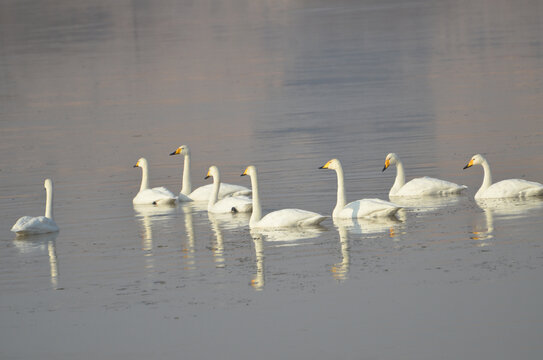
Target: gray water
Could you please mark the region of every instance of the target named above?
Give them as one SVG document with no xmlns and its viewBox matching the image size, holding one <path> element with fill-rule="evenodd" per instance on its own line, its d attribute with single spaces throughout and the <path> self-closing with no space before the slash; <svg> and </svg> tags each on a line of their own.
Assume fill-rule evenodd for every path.
<svg viewBox="0 0 543 360">
<path fill-rule="evenodd" d="M 539 359 L 543 350 L 543 238 L 543 202 L 539 199 L 492 208 L 481 207 L 472 199 L 482 180 L 482 168 L 462 169 L 473 153 L 483 153 L 491 164 L 494 179 L 521 178 L 542 182 L 543 108 L 543 6 L 540 1 L 253 1 L 7 1 L 0 2 L 0 354 L 3 359 L 288 359 Z M 396 170 L 381 172 L 387 152 L 397 152 L 404 161 L 408 178 L 427 175 L 470 186 L 466 195 L 419 205 L 401 212 L 398 221 L 360 222 L 345 225 L 326 220 L 320 229 L 302 232 L 250 233 L 245 215 L 210 216 L 196 204 L 167 208 L 134 208 L 131 201 L 139 189 L 141 170 L 131 168 L 142 155 L 150 161 L 152 186 L 165 186 L 176 193 L 181 187 L 181 158 L 167 155 L 184 143 L 192 147 L 192 185 L 202 185 L 209 165 L 219 165 L 223 181 L 249 186 L 248 179 L 238 177 L 248 164 L 259 167 L 263 211 L 294 207 L 330 214 L 335 203 L 335 173 L 317 168 L 335 156 L 344 163 L 348 200 L 370 197 L 386 198 Z M 21 215 L 44 215 L 44 178 L 55 180 L 55 218 L 61 233 L 23 240 L 8 231 Z"/>
</svg>

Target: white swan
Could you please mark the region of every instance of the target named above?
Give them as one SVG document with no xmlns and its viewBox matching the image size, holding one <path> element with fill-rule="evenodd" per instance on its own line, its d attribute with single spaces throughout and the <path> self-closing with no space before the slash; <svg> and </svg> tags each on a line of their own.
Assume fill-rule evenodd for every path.
<svg viewBox="0 0 543 360">
<path fill-rule="evenodd" d="M 212 193 L 209 199 L 207 210 L 212 213 L 226 213 L 231 212 L 235 213 L 239 212 L 241 213 L 250 212 L 252 209 L 252 200 L 247 197 L 240 197 L 236 196 L 228 197 L 218 200 L 219 188 L 221 184 L 220 179 L 220 173 L 217 166 L 211 166 L 205 178 L 213 177 L 213 184 Z"/>
<path fill-rule="evenodd" d="M 481 186 L 475 195 L 475 199 L 519 197 L 521 198 L 535 196 L 543 196 L 543 184 L 521 179 L 507 179 L 493 184 L 490 167 L 486 159 L 481 154 L 475 154 L 464 168 L 464 170 L 474 165 L 481 165 L 484 170 L 484 178 Z"/>
<path fill-rule="evenodd" d="M 178 198 L 174 194 L 164 187 L 160 187 L 152 188 L 149 187 L 149 174 L 148 163 L 145 158 L 140 158 L 134 167 L 140 167 L 142 170 L 142 179 L 140 189 L 138 193 L 133 200 L 133 204 L 140 205 L 171 205 L 175 204 Z"/>
<path fill-rule="evenodd" d="M 429 177 L 416 178 L 406 183 L 403 165 L 399 157 L 394 153 L 389 153 L 386 158 L 383 170 L 384 171 L 392 164 L 397 166 L 397 173 L 395 181 L 389 193 L 389 197 L 400 196 L 418 196 L 441 195 L 459 194 L 468 187 L 464 185 L 460 185 L 447 181 Z"/>
<path fill-rule="evenodd" d="M 250 228 L 281 228 L 301 226 L 316 226 L 328 217 L 313 212 L 297 209 L 285 209 L 272 212 L 262 217 L 262 211 L 259 197 L 259 193 L 257 171 L 253 165 L 247 167 L 241 176 L 249 175 L 251 177 L 251 181 L 253 197 L 253 209 L 249 224 Z"/>
<path fill-rule="evenodd" d="M 46 179 L 44 182 L 44 186 L 46 190 L 46 201 L 45 216 L 32 217 L 30 216 L 24 216 L 18 219 L 11 229 L 11 231 L 21 235 L 28 235 L 50 233 L 59 231 L 59 229 L 53 218 L 53 183 L 51 179 Z"/>
<path fill-rule="evenodd" d="M 184 160 L 183 179 L 182 188 L 179 195 L 179 201 L 208 201 L 213 191 L 213 185 L 210 184 L 202 186 L 192 191 L 190 163 L 191 159 L 190 152 L 190 148 L 186 145 L 182 145 L 169 155 L 184 155 Z M 243 186 L 225 183 L 221 183 L 218 198 L 221 199 L 230 196 L 247 196 L 251 195 L 251 190 Z"/>
<path fill-rule="evenodd" d="M 344 184 L 344 174 L 341 162 L 337 159 L 332 159 L 318 169 L 331 169 L 336 171 L 337 177 L 337 202 L 332 214 L 332 218 L 340 218 L 344 219 L 357 218 L 368 218 L 386 216 L 392 216 L 402 207 L 387 201 L 375 198 L 369 199 L 360 199 L 346 204 L 346 198 Z"/>
</svg>

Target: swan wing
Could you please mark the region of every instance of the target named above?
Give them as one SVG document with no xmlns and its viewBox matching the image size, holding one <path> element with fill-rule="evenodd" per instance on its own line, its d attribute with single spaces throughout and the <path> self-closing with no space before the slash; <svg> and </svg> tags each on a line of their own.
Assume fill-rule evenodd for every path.
<svg viewBox="0 0 543 360">
<path fill-rule="evenodd" d="M 221 182 L 219 190 L 218 198 L 220 199 L 231 196 L 251 195 L 251 190 L 245 187 L 238 185 L 230 184 Z M 195 201 L 208 201 L 212 193 L 213 189 L 213 184 L 207 184 L 196 189 L 188 196 Z"/>
<path fill-rule="evenodd" d="M 518 197 L 543 196 L 543 184 L 531 181 L 520 179 L 509 179 L 507 180 L 503 180 L 493 184 L 486 189 L 482 194 L 477 196 L 477 198 L 495 198 Z"/>
<path fill-rule="evenodd" d="M 133 200 L 133 204 L 142 205 L 154 205 L 175 204 L 178 198 L 174 194 L 164 187 L 155 187 L 157 188 L 147 189 L 139 192 Z"/>
<path fill-rule="evenodd" d="M 442 195 L 457 194 L 468 188 L 464 185 L 460 185 L 444 180 L 428 177 L 422 177 L 420 178 L 416 178 L 408 182 L 404 186 L 403 185 L 395 196 L 415 196 L 438 195 Z"/>
<path fill-rule="evenodd" d="M 247 197 L 227 197 L 216 202 L 209 210 L 210 212 L 215 213 L 224 213 L 235 212 L 244 213 L 252 211 L 252 200 Z"/>
<path fill-rule="evenodd" d="M 257 223 L 255 227 L 264 228 L 280 228 L 285 227 L 308 226 L 313 226 L 317 225 L 327 218 L 327 217 L 314 212 L 298 209 L 284 209 L 282 210 L 275 211 L 266 215 Z"/>
<path fill-rule="evenodd" d="M 19 219 L 12 227 L 11 231 L 20 234 L 40 234 L 54 232 L 59 231 L 58 227 L 54 221 L 46 217 L 42 216 L 36 217 L 24 216 Z"/>
<path fill-rule="evenodd" d="M 392 216 L 402 207 L 391 202 L 374 198 L 376 199 L 363 199 L 351 202 L 344 207 L 337 216 L 339 218 L 368 218 L 390 216 Z"/>
</svg>

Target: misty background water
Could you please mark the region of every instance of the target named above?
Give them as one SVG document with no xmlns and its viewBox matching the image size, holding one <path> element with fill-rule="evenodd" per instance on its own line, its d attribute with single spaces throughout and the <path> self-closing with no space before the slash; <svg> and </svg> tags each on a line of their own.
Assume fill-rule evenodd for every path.
<svg viewBox="0 0 543 360">
<path fill-rule="evenodd" d="M 482 169 L 461 170 L 474 152 L 486 154 L 495 180 L 516 177 L 542 182 L 541 151 L 543 143 L 543 7 L 540 1 L 221 1 L 28 1 L 0 1 L 0 319 L 0 353 L 5 359 L 188 358 L 226 358 L 459 359 L 538 359 L 542 350 L 542 203 L 538 200 L 482 209 L 472 199 L 482 180 Z M 394 151 L 403 158 L 408 178 L 430 175 L 470 186 L 467 195 L 400 214 L 400 222 L 384 221 L 334 225 L 329 219 L 318 232 L 251 234 L 244 216 L 210 216 L 191 204 L 170 209 L 134 208 L 130 202 L 139 189 L 141 170 L 131 168 L 142 155 L 150 161 L 152 186 L 165 186 L 176 193 L 181 187 L 181 158 L 167 155 L 183 143 L 192 147 L 192 185 L 202 185 L 209 165 L 219 165 L 223 181 L 249 186 L 249 180 L 238 177 L 249 163 L 258 166 L 264 212 L 292 206 L 330 215 L 335 202 L 335 173 L 317 169 L 334 156 L 344 163 L 348 200 L 370 197 L 386 198 L 396 170 L 381 172 L 386 154 Z M 61 233 L 32 239 L 18 239 L 8 230 L 21 215 L 42 215 L 45 201 L 43 178 L 55 180 L 55 217 Z"/>
</svg>

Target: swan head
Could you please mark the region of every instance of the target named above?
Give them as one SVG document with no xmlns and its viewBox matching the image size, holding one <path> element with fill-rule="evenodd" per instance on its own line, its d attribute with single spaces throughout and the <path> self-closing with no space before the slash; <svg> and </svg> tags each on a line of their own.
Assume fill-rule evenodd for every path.
<svg viewBox="0 0 543 360">
<path fill-rule="evenodd" d="M 245 170 L 240 176 L 245 176 L 247 175 L 251 177 L 255 176 L 257 174 L 256 167 L 252 165 L 249 165 Z"/>
<path fill-rule="evenodd" d="M 176 150 L 169 154 L 170 156 L 173 155 L 181 155 L 185 156 L 186 155 L 190 155 L 190 148 L 186 145 L 181 145 L 181 146 L 176 149 Z"/>
<path fill-rule="evenodd" d="M 473 156 L 472 157 L 468 163 L 463 169 L 466 169 L 474 165 L 481 165 L 486 161 L 484 157 L 482 155 L 478 154 L 477 154 Z"/>
<path fill-rule="evenodd" d="M 207 174 L 204 179 L 209 179 L 207 178 L 212 177 L 217 178 L 219 175 L 219 170 L 217 166 L 213 165 L 208 170 Z"/>
<path fill-rule="evenodd" d="M 382 170 L 383 171 L 384 171 L 391 165 L 396 165 L 399 160 L 399 157 L 394 153 L 390 153 L 386 156 L 385 160 L 385 164 Z"/>
<path fill-rule="evenodd" d="M 329 169 L 336 170 L 341 168 L 341 164 L 339 160 L 334 158 L 334 159 L 329 160 L 326 164 L 318 168 L 321 169 Z"/>
<path fill-rule="evenodd" d="M 141 157 L 133 167 L 135 168 L 136 167 L 146 168 L 148 163 L 146 159 L 142 157 L 142 159 Z"/>
<path fill-rule="evenodd" d="M 46 180 L 45 178 L 44 184 L 44 188 L 50 191 L 53 187 L 53 183 L 51 179 L 47 178 Z"/>
</svg>

